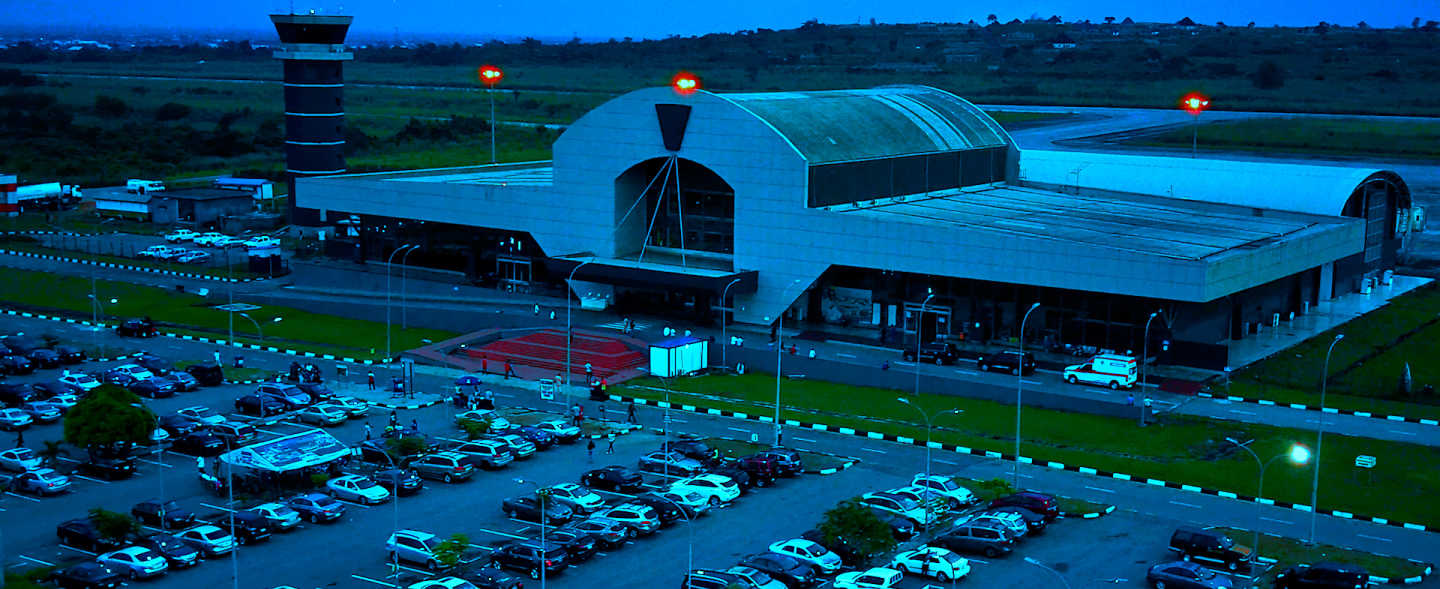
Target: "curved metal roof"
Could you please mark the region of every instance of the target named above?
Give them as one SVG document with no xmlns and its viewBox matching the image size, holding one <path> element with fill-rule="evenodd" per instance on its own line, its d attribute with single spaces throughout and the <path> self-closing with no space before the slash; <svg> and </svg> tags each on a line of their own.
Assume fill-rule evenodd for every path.
<svg viewBox="0 0 1440 589">
<path fill-rule="evenodd" d="M 1045 150 L 1021 150 L 1020 173 L 1023 182 L 1152 195 L 1202 202 L 1330 216 L 1342 216 L 1347 202 L 1359 186 L 1374 179 L 1394 183 L 1402 197 L 1408 195 L 1408 189 L 1398 175 L 1379 169 L 1110 154 Z"/>
<path fill-rule="evenodd" d="M 903 85 L 861 90 L 719 94 L 714 95 L 755 115 L 789 140 L 811 165 L 1009 145 L 1010 137 L 993 119 L 971 103 L 948 92 L 925 86 Z"/>
</svg>

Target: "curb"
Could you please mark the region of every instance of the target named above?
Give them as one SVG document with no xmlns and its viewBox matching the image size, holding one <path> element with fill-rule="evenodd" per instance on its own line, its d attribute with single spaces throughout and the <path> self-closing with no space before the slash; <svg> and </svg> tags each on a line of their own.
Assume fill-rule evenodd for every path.
<svg viewBox="0 0 1440 589">
<path fill-rule="evenodd" d="M 81 259 L 11 250 L 0 249 L 0 254 L 6 254 L 21 257 L 27 257 L 102 267 L 144 272 L 162 275 L 222 282 L 243 283 L 256 282 L 270 280 L 270 278 L 235 279 L 157 269 L 153 268 L 94 261 Z"/>
<path fill-rule="evenodd" d="M 1100 512 L 1079 514 L 1067 513 L 1061 513 L 1062 517 L 1070 518 L 1093 519 L 1098 518 L 1111 513 L 1115 511 L 1116 507 L 1110 504 L 1107 508 Z"/>
<path fill-rule="evenodd" d="M 363 365 L 382 365 L 392 363 L 392 360 L 359 360 L 349 357 L 338 357 L 333 355 L 256 345 L 231 342 L 224 340 L 180 334 L 169 332 L 158 332 L 159 336 L 216 344 L 232 348 L 279 353 L 295 356 L 353 363 Z M 87 320 L 80 320 L 49 315 L 4 309 L 0 309 L 0 314 L 41 319 L 80 325 L 104 327 L 112 327 L 102 322 L 97 323 Z"/>
<path fill-rule="evenodd" d="M 1342 409 L 1304 405 L 1305 404 L 1283 403 L 1261 399 L 1254 399 L 1201 392 L 1197 391 L 1196 397 L 1225 400 L 1238 403 L 1244 403 L 1293 409 L 1354 416 L 1359 417 L 1379 419 L 1436 426 L 1440 426 L 1440 421 L 1402 416 Z"/>
<path fill-rule="evenodd" d="M 1428 577 L 1433 571 L 1433 565 L 1418 560 L 1346 548 L 1354 552 L 1387 558 L 1406 560 L 1411 563 L 1425 566 L 1424 570 L 1418 576 L 1403 578 L 1391 578 L 1374 575 L 1369 575 L 1369 584 L 1382 584 L 1403 585 L 1418 584 Z M 1274 564 L 1279 562 L 1272 558 L 1259 557 L 1259 561 L 1265 564 Z M 1225 527 L 1253 533 L 1251 529 L 1233 526 L 1223 526 Z M 1262 532 L 1262 535 L 1278 538 L 1285 538 L 1272 533 Z"/>
<path fill-rule="evenodd" d="M 930 442 L 929 447 L 940 450 L 986 458 L 1040 465 L 1050 468 L 1107 478 L 1169 488 L 1249 502 L 1270 505 L 1309 513 L 1311 506 L 1262 498 L 1175 482 L 1139 477 L 1087 467 L 1046 461 L 1042 464 L 1028 457 L 935 442 Z M 926 441 L 891 434 L 785 419 L 783 425 L 870 439 L 888 441 L 917 446 L 926 446 Z M 725 410 L 656 401 L 635 397 L 612 395 L 612 399 L 643 405 L 676 409 L 687 412 L 771 423 L 776 422 L 772 417 Z M 1440 534 L 1440 527 L 1394 521 L 1384 518 L 1361 515 L 1336 510 L 1320 509 L 1319 514 Z"/>
</svg>

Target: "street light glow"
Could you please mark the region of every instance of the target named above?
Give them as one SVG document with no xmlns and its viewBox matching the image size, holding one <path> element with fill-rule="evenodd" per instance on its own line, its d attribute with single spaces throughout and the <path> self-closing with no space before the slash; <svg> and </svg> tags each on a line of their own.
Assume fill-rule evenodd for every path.
<svg viewBox="0 0 1440 589">
<path fill-rule="evenodd" d="M 672 77 L 672 86 L 678 94 L 687 95 L 699 90 L 701 86 L 700 80 L 694 75 L 688 72 L 681 72 Z"/>
<path fill-rule="evenodd" d="M 1206 96 L 1198 92 L 1188 94 L 1181 99 L 1180 106 L 1192 115 L 1198 115 L 1209 108 L 1210 104 L 1210 99 Z"/>
<path fill-rule="evenodd" d="M 1291 461 L 1298 465 L 1303 465 L 1308 463 L 1310 459 L 1310 450 L 1304 445 L 1297 444 L 1291 447 L 1289 456 Z"/>
<path fill-rule="evenodd" d="M 503 71 L 498 67 L 487 64 L 479 68 L 479 77 L 483 83 L 492 87 L 502 81 L 504 76 Z"/>
</svg>

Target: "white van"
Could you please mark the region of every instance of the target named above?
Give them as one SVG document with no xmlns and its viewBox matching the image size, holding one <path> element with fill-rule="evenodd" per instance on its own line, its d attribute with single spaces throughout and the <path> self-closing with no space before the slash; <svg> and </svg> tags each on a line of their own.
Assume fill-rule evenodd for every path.
<svg viewBox="0 0 1440 589">
<path fill-rule="evenodd" d="M 1115 389 L 1132 387 L 1137 381 L 1138 369 L 1138 360 L 1133 357 L 1111 354 L 1103 354 L 1092 357 L 1086 364 L 1067 366 L 1064 372 L 1064 379 L 1071 384 L 1081 383 L 1105 386 Z"/>
</svg>

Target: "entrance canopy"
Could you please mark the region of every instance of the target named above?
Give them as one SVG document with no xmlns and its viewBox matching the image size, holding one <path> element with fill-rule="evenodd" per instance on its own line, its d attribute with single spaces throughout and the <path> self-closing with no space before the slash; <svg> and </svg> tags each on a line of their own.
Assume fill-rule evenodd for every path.
<svg viewBox="0 0 1440 589">
<path fill-rule="evenodd" d="M 274 472 L 285 472 L 323 464 L 350 455 L 351 449 L 326 432 L 317 429 L 255 444 L 221 455 L 219 459 L 230 465 Z"/>
</svg>

